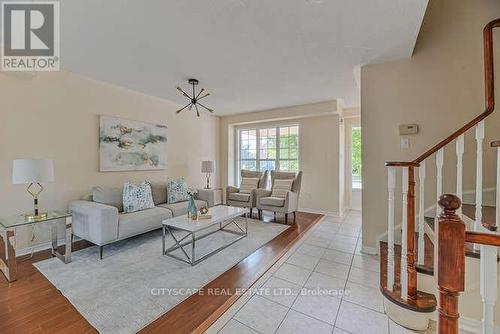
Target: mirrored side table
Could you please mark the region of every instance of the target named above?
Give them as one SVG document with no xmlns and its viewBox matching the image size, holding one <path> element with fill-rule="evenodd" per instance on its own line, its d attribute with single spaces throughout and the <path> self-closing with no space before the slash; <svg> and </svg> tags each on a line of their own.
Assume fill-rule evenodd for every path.
<svg viewBox="0 0 500 334">
<path fill-rule="evenodd" d="M 21 215 L 0 219 L 0 269 L 10 283 L 17 279 L 17 266 L 15 250 L 16 232 L 16 228 L 21 226 L 47 223 L 51 225 L 51 245 L 52 255 L 58 258 L 65 263 L 71 262 L 71 249 L 72 227 L 72 218 L 71 213 L 64 211 L 49 211 L 47 217 L 39 220 L 30 221 L 25 219 L 25 215 Z M 63 254 L 58 251 L 58 243 L 57 230 L 58 224 L 65 223 L 65 253 Z"/>
</svg>

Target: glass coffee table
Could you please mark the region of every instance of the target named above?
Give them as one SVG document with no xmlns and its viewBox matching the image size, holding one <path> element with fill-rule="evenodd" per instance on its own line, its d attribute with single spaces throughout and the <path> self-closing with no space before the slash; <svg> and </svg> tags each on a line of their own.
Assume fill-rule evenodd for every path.
<svg viewBox="0 0 500 334">
<path fill-rule="evenodd" d="M 51 247 L 52 255 L 58 258 L 65 263 L 71 262 L 71 248 L 72 226 L 72 218 L 71 213 L 64 211 L 50 211 L 45 219 L 33 220 L 27 220 L 24 214 L 2 219 L 0 219 L 0 269 L 10 283 L 17 279 L 17 266 L 15 250 L 16 234 L 16 228 L 23 226 L 46 223 L 51 223 Z M 64 223 L 66 231 L 65 236 L 65 253 L 61 254 L 58 249 L 57 227 L 58 223 Z"/>
<path fill-rule="evenodd" d="M 195 220 L 189 218 L 185 215 L 167 219 L 162 222 L 163 230 L 163 255 L 169 256 L 189 264 L 194 265 L 224 249 L 247 236 L 248 232 L 248 228 L 247 209 L 221 205 L 210 208 L 209 213 L 212 218 Z M 234 234 L 240 236 L 197 259 L 195 254 L 196 246 L 196 242 L 201 239 L 218 232 L 224 232 Z M 174 242 L 173 246 L 166 249 L 166 238 L 168 233 L 171 236 Z M 180 257 L 171 253 L 179 248 L 185 258 Z M 187 232 L 182 236 L 176 236 L 173 232 L 178 231 Z M 213 231 L 201 234 L 204 231 L 211 228 L 216 228 Z M 244 220 L 240 223 L 237 218 L 244 216 Z M 231 224 L 236 230 L 226 229 Z M 191 245 L 190 249 L 184 249 L 187 245 Z M 239 225 L 244 222 L 244 226 Z"/>
</svg>

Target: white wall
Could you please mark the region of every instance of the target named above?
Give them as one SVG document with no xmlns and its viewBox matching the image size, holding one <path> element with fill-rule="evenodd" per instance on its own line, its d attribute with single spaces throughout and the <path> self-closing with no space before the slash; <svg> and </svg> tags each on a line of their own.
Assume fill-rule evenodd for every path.
<svg viewBox="0 0 500 334">
<path fill-rule="evenodd" d="M 363 146 L 363 246 L 377 247 L 376 237 L 386 230 L 387 220 L 387 172 L 384 162 L 389 161 L 411 161 L 484 111 L 483 43 L 482 30 L 489 21 L 500 17 L 500 2 L 496 0 L 430 0 L 413 57 L 407 60 L 364 66 L 361 72 L 361 106 Z M 492 187 L 495 182 L 495 151 L 489 147 L 489 141 L 499 139 L 500 112 L 496 111 L 486 122 L 486 136 L 484 147 L 484 187 Z M 464 190 L 474 190 L 476 161 L 474 131 L 467 133 L 465 141 L 464 168 Z M 445 148 L 444 181 L 444 192 L 455 192 L 456 167 L 455 148 L 453 144 Z M 432 156 L 427 162 L 426 189 L 426 206 L 436 203 L 435 160 Z M 420 124 L 420 134 L 410 137 L 410 149 L 400 149 L 398 124 Z M 500 32 L 496 29 L 494 50 L 497 60 L 500 53 Z M 497 66 L 496 76 L 498 83 L 499 73 Z M 396 212 L 400 213 L 400 200 Z M 497 102 L 500 91 L 497 87 Z"/>
<path fill-rule="evenodd" d="M 25 190 L 24 185 L 11 185 L 12 160 L 19 158 L 49 158 L 54 160 L 55 170 L 55 182 L 46 184 L 40 199 L 41 209 L 66 209 L 71 200 L 78 199 L 89 192 L 94 185 L 121 186 L 124 181 L 166 181 L 168 177 L 186 176 L 190 185 L 200 187 L 204 186 L 204 176 L 200 171 L 201 160 L 219 160 L 219 124 L 218 117 L 203 114 L 201 118 L 196 118 L 192 112 L 175 116 L 176 104 L 115 86 L 87 79 L 68 72 L 39 73 L 32 79 L 17 75 L 0 73 L 0 217 L 32 211 L 32 199 Z M 164 124 L 168 126 L 167 170 L 158 171 L 120 172 L 98 172 L 99 143 L 99 114 Z M 26 229 L 18 228 L 17 249 L 30 246 Z M 37 243 L 45 242 L 48 238 L 46 225 L 37 228 Z M 212 184 L 219 185 L 219 180 L 216 174 Z"/>
</svg>

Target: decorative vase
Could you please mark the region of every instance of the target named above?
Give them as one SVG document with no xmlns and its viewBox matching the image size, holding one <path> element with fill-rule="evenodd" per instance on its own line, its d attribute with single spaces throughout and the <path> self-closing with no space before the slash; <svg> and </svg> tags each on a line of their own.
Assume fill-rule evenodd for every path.
<svg viewBox="0 0 500 334">
<path fill-rule="evenodd" d="M 194 197 L 195 196 L 191 195 L 189 196 L 188 209 L 188 216 L 192 217 L 190 218 L 193 219 L 197 219 L 197 215 L 198 211 L 195 204 Z"/>
</svg>

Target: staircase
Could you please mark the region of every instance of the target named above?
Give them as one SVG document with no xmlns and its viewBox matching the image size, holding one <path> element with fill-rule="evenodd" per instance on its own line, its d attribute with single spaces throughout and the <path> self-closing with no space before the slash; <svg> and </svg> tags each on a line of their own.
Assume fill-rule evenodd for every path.
<svg viewBox="0 0 500 334">
<path fill-rule="evenodd" d="M 385 299 L 386 314 L 396 322 L 404 326 L 418 330 L 426 329 L 437 308 L 438 333 L 458 333 L 458 303 L 459 293 L 465 290 L 465 267 L 466 257 L 480 262 L 480 289 L 483 306 L 482 333 L 494 333 L 494 310 L 497 293 L 497 266 L 500 237 L 497 233 L 497 224 L 500 220 L 500 141 L 491 142 L 491 148 L 497 150 L 497 164 L 496 207 L 483 206 L 483 148 L 485 121 L 494 110 L 493 29 L 500 26 L 500 18 L 487 24 L 483 30 L 485 79 L 485 111 L 414 160 L 406 162 L 387 162 L 388 178 L 388 217 L 387 240 L 380 242 L 381 267 L 380 289 Z M 465 135 L 474 134 L 476 145 L 476 172 L 475 205 L 461 204 L 463 192 L 463 160 Z M 456 176 L 456 190 L 454 195 L 443 195 L 444 149 L 453 149 L 456 155 Z M 436 178 L 426 180 L 436 186 L 436 215 L 431 217 L 425 217 L 425 202 L 426 168 L 433 168 L 430 158 L 435 158 Z M 396 224 L 396 194 L 402 201 L 401 225 Z M 396 193 L 396 180 L 401 176 L 401 191 Z M 416 178 L 418 174 L 418 211 L 416 207 Z"/>
</svg>

